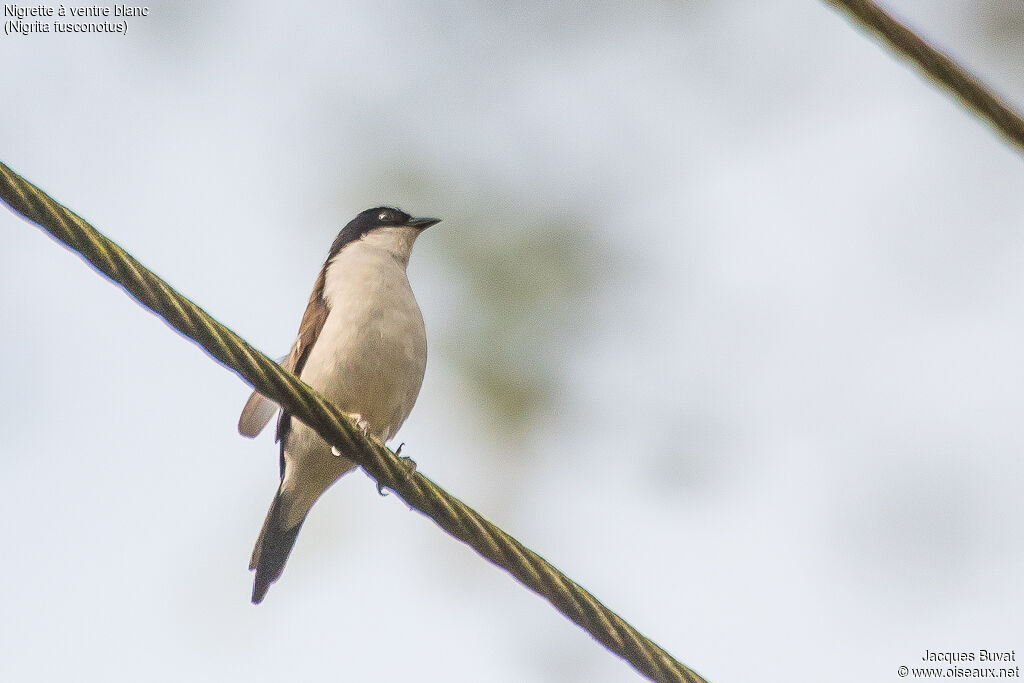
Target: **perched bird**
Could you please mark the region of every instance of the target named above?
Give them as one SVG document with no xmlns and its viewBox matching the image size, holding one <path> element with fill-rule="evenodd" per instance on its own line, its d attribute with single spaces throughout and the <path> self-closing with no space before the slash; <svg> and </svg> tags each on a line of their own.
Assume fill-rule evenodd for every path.
<svg viewBox="0 0 1024 683">
<path fill-rule="evenodd" d="M 340 231 L 317 278 L 295 341 L 282 365 L 319 391 L 342 411 L 350 414 L 364 432 L 386 441 L 395 435 L 410 413 L 417 398 L 425 372 L 427 348 L 423 318 L 408 281 L 406 270 L 413 244 L 422 231 L 440 221 L 434 218 L 415 218 L 395 208 L 381 207 L 362 211 Z M 280 483 L 255 546 L 249 567 L 256 572 L 251 602 L 261 603 L 270 585 L 279 578 L 307 514 L 322 493 L 355 465 L 299 420 L 282 410 L 277 427 L 277 440 L 280 444 Z M 238 426 L 240 434 L 251 438 L 260 433 L 280 406 L 254 391 L 242 411 Z"/>
</svg>

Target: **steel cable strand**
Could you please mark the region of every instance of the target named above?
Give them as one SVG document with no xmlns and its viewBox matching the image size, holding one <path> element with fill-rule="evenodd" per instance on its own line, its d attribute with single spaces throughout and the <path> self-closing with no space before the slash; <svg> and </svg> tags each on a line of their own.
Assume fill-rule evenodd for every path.
<svg viewBox="0 0 1024 683">
<path fill-rule="evenodd" d="M 860 24 L 879 36 L 896 51 L 917 64 L 925 73 L 955 95 L 964 105 L 991 123 L 1010 142 L 1024 152 L 1024 117 L 994 94 L 980 80 L 943 53 L 933 47 L 877 4 L 868 0 L 824 0 L 845 11 Z"/>
</svg>

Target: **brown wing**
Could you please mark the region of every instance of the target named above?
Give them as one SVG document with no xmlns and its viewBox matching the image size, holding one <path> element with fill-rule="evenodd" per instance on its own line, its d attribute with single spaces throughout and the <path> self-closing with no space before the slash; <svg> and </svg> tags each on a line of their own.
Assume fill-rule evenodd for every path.
<svg viewBox="0 0 1024 683">
<path fill-rule="evenodd" d="M 238 424 L 238 430 L 241 435 L 250 438 L 254 438 L 262 431 L 279 407 L 276 403 L 259 393 L 253 391 L 242 410 Z"/>
<path fill-rule="evenodd" d="M 325 283 L 326 263 L 318 277 L 300 325 L 299 334 L 283 366 L 300 376 L 312 348 L 320 334 L 328 316 L 329 310 L 323 295 Z M 290 413 L 282 408 L 277 425 L 276 441 L 280 442 L 280 455 L 279 459 L 280 475 L 283 481 L 285 470 L 285 440 L 291 426 Z"/>
<path fill-rule="evenodd" d="M 301 373 L 313 344 L 319 336 L 329 312 L 323 293 L 325 281 L 325 269 L 322 269 L 313 289 L 302 319 L 297 337 L 281 366 L 297 375 Z M 241 434 L 248 437 L 254 437 L 260 433 L 278 408 L 278 405 L 255 390 L 248 400 L 240 416 L 238 428 Z M 290 415 L 284 412 L 278 422 L 277 440 L 282 439 L 290 423 Z"/>
</svg>

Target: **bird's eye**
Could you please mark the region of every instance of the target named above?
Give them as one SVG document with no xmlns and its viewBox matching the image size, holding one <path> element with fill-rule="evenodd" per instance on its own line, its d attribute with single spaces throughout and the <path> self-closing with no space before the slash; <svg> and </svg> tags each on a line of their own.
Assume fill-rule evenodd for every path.
<svg viewBox="0 0 1024 683">
<path fill-rule="evenodd" d="M 387 219 L 388 217 L 388 213 L 386 212 L 381 212 L 378 216 L 378 220 L 383 221 Z"/>
</svg>

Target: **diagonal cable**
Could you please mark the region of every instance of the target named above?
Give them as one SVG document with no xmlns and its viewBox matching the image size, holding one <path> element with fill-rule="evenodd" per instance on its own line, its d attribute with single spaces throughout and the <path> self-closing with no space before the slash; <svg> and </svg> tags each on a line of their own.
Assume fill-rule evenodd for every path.
<svg viewBox="0 0 1024 683">
<path fill-rule="evenodd" d="M 1020 150 L 1024 152 L 1024 117 L 994 94 L 976 77 L 949 57 L 930 45 L 878 5 L 870 0 L 824 0 L 828 3 L 843 9 L 859 23 L 882 38 L 893 50 L 916 63 L 925 74 L 955 95 L 960 102 L 993 125 L 1003 136 Z"/>
<path fill-rule="evenodd" d="M 0 162 L 0 196 L 12 210 L 38 225 L 80 255 L 129 294 L 259 391 L 283 406 L 364 468 L 379 484 L 394 491 L 408 504 L 434 520 L 442 529 L 515 577 L 645 676 L 656 682 L 702 683 L 704 679 L 663 650 L 552 565 L 420 473 L 412 471 L 377 439 L 364 437 L 351 421 L 314 390 L 279 366 L 183 296 L 82 219 Z"/>
</svg>

